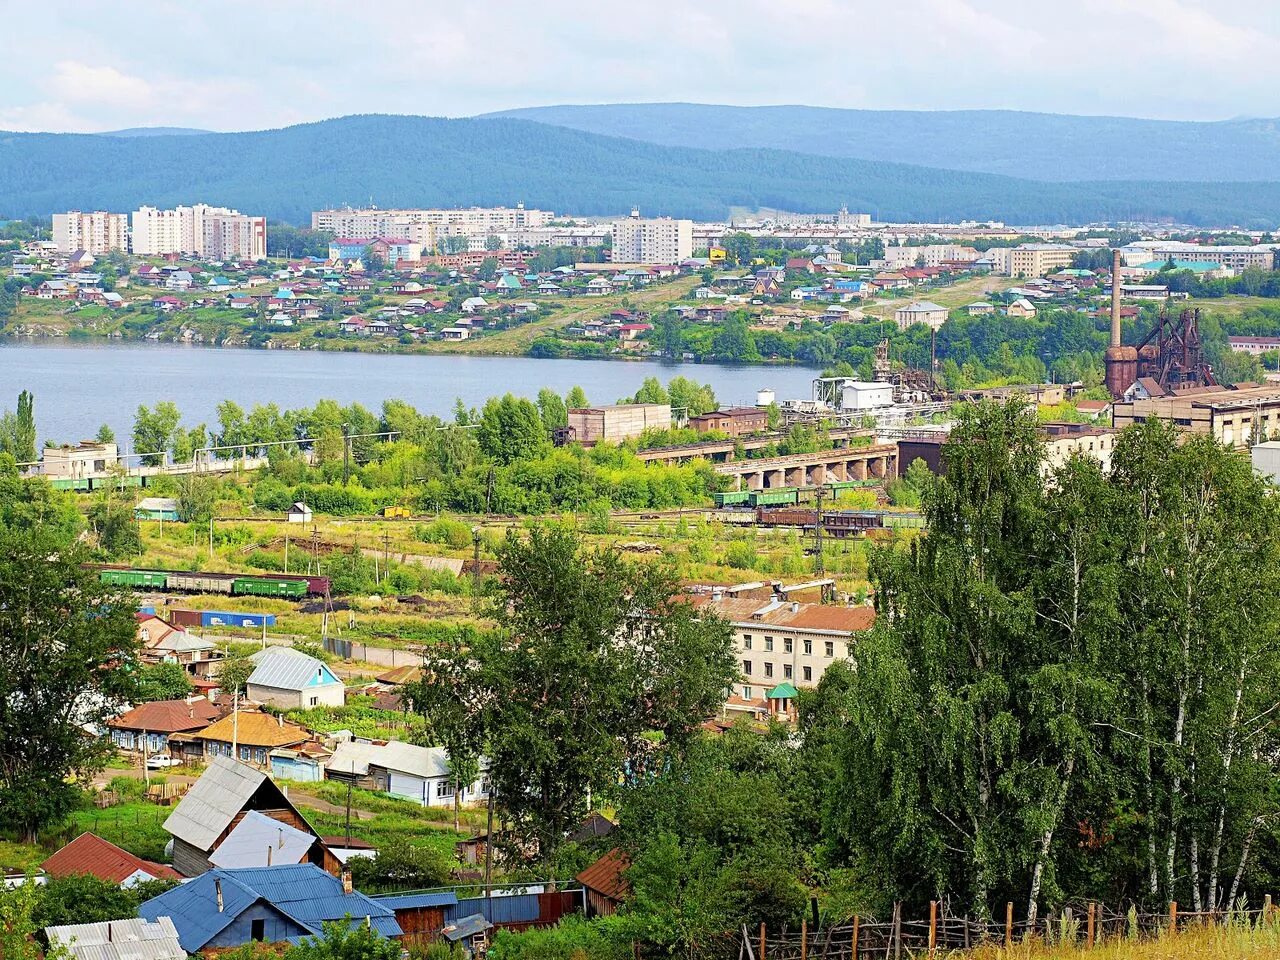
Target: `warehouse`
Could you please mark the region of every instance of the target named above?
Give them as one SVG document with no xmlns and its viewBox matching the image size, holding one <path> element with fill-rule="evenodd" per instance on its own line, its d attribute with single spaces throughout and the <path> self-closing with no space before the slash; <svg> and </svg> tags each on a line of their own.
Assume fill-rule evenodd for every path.
<svg viewBox="0 0 1280 960">
<path fill-rule="evenodd" d="M 671 408 L 666 404 L 622 404 L 599 407 L 570 409 L 567 414 L 567 422 L 570 440 L 575 440 L 585 446 L 590 446 L 602 441 L 617 443 L 640 436 L 645 430 L 666 430 L 672 427 Z"/>
</svg>

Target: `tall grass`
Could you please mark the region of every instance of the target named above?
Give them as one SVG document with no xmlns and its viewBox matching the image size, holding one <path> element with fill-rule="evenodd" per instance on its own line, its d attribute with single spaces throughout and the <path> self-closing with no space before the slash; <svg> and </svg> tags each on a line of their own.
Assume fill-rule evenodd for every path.
<svg viewBox="0 0 1280 960">
<path fill-rule="evenodd" d="M 1088 950 L 1081 944 L 1047 946 L 1039 941 L 1016 945 L 1008 949 L 1001 946 L 982 947 L 969 954 L 952 954 L 980 960 L 1260 960 L 1280 957 L 1280 923 L 1243 920 L 1199 926 L 1143 942 L 1117 936 Z"/>
</svg>

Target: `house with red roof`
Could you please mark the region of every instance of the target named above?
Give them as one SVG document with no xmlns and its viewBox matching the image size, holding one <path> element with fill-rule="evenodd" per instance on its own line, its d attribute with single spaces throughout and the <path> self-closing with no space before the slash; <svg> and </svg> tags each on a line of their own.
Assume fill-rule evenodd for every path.
<svg viewBox="0 0 1280 960">
<path fill-rule="evenodd" d="M 122 750 L 150 755 L 168 753 L 168 737 L 175 733 L 186 733 L 203 729 L 221 717 L 221 711 L 206 698 L 191 698 L 187 699 L 156 701 L 142 704 L 107 722 L 112 742 Z"/>
<path fill-rule="evenodd" d="M 88 831 L 78 836 L 48 858 L 41 866 L 46 875 L 55 878 L 82 875 L 90 875 L 128 889 L 139 883 L 152 880 L 182 881 L 182 875 L 169 866 L 142 859 Z"/>
</svg>

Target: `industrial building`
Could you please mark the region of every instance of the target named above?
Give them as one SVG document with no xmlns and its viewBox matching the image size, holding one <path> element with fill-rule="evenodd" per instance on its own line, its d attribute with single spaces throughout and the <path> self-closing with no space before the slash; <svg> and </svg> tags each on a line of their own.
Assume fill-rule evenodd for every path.
<svg viewBox="0 0 1280 960">
<path fill-rule="evenodd" d="M 617 443 L 640 436 L 645 430 L 666 430 L 672 427 L 671 407 L 667 404 L 622 404 L 606 406 L 571 409 L 567 412 L 567 435 L 564 439 L 579 442 L 586 447 L 602 441 Z"/>
<path fill-rule="evenodd" d="M 754 433 L 768 430 L 768 410 L 758 407 L 740 407 L 714 411 L 689 418 L 689 426 L 700 432 L 718 431 L 732 438 Z"/>
<path fill-rule="evenodd" d="M 1244 450 L 1256 443 L 1280 435 L 1280 385 L 1245 385 L 1235 388 L 1214 385 L 1166 392 L 1154 381 L 1139 381 L 1139 390 L 1132 391 L 1124 398 L 1113 403 L 1113 426 L 1122 428 L 1151 419 L 1158 419 L 1174 424 L 1180 431 L 1211 436 L 1225 445 Z"/>
<path fill-rule="evenodd" d="M 46 447 L 42 452 L 41 472 L 45 477 L 78 479 L 103 474 L 118 462 L 118 450 L 115 442 L 103 443 L 92 441 L 81 441 L 77 446 Z"/>
</svg>

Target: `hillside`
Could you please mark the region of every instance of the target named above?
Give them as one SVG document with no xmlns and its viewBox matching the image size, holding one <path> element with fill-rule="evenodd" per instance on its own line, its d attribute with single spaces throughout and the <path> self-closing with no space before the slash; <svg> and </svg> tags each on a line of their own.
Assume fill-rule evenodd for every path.
<svg viewBox="0 0 1280 960">
<path fill-rule="evenodd" d="M 984 174 L 754 148 L 719 151 L 668 147 L 512 119 L 447 119 L 372 115 L 348 117 L 269 131 L 135 137 L 65 134 L 0 134 L 0 216 L 23 216 L 77 208 L 127 210 L 144 203 L 217 202 L 296 223 L 307 223 L 311 209 L 345 203 L 458 206 L 517 202 L 577 214 L 617 214 L 637 205 L 648 214 L 675 214 L 709 219 L 723 217 L 731 207 L 829 211 L 845 206 L 888 220 L 948 220 L 995 217 L 1018 224 L 1164 218 L 1201 224 L 1238 224 L 1270 227 L 1280 221 L 1280 183 L 1192 184 L 1143 182 L 1045 183 Z"/>
<path fill-rule="evenodd" d="M 184 135 L 199 135 L 211 132 L 203 129 L 181 127 L 157 126 L 155 127 L 136 127 L 100 132 L 97 136 L 124 137 L 142 137 Z"/>
<path fill-rule="evenodd" d="M 1216 122 L 1179 122 L 1103 116 L 1077 116 L 1008 111 L 874 111 L 795 106 L 740 107 L 679 103 L 550 106 L 512 110 L 490 115 L 522 118 L 607 135 L 631 137 L 657 143 L 713 149 L 760 147 L 1051 180 L 1275 180 L 1275 160 L 1280 144 L 1280 119 L 1247 119 Z"/>
</svg>

